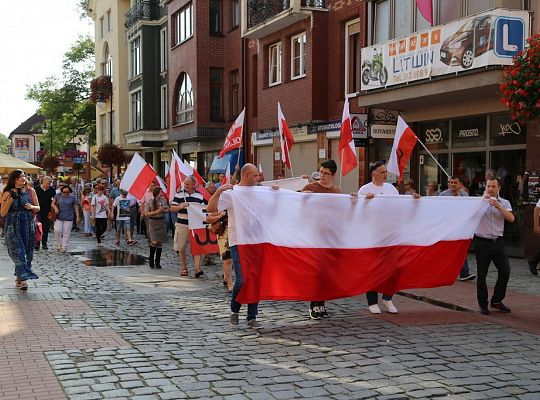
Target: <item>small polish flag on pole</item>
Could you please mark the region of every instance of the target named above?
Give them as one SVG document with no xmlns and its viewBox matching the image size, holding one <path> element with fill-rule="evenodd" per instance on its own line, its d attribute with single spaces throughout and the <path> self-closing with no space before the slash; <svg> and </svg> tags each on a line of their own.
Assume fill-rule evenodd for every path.
<svg viewBox="0 0 540 400">
<path fill-rule="evenodd" d="M 126 170 L 120 185 L 120 189 L 126 190 L 138 199 L 141 199 L 150 184 L 155 178 L 157 175 L 156 171 L 136 152 Z"/>
<path fill-rule="evenodd" d="M 352 129 L 349 108 L 349 103 L 347 98 L 344 103 L 339 144 L 339 152 L 342 176 L 344 176 L 353 169 L 358 166 L 358 161 L 356 155 L 356 150 L 352 134 Z"/>
<path fill-rule="evenodd" d="M 392 149 L 391 152 L 387 167 L 388 172 L 391 172 L 395 174 L 399 177 L 399 181 L 402 181 L 403 177 L 403 172 L 415 146 L 418 139 L 412 130 L 400 116 L 398 116 L 397 126 Z"/>
<path fill-rule="evenodd" d="M 225 153 L 229 152 L 234 149 L 242 148 L 242 136 L 244 123 L 245 107 L 238 116 L 229 130 L 225 141 L 223 147 L 218 156 L 218 158 L 222 158 Z"/>
<path fill-rule="evenodd" d="M 290 156 L 290 151 L 294 143 L 294 139 L 283 113 L 279 101 L 278 104 L 278 124 L 280 136 L 280 140 L 282 157 L 283 163 L 291 170 L 291 174 L 294 175 L 292 169 L 291 161 Z"/>
<path fill-rule="evenodd" d="M 228 162 L 227 165 L 225 173 L 225 177 L 222 179 L 221 184 L 222 185 L 229 183 L 231 183 L 230 163 L 231 162 Z"/>
</svg>

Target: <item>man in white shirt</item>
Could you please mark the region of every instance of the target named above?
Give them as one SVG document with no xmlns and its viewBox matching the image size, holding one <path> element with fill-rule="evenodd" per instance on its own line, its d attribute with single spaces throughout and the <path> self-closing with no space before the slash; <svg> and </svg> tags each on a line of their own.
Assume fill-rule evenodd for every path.
<svg viewBox="0 0 540 400">
<path fill-rule="evenodd" d="M 235 325 L 239 325 L 239 313 L 241 306 L 236 300 L 242 286 L 242 276 L 239 253 L 237 247 L 237 241 L 236 228 L 233 204 L 231 194 L 229 190 L 234 187 L 228 183 L 220 186 L 214 195 L 210 198 L 207 210 L 208 212 L 223 211 L 227 210 L 228 214 L 228 230 L 229 246 L 236 278 L 233 289 L 231 304 L 231 313 L 229 319 L 230 324 Z M 252 164 L 245 164 L 241 170 L 241 177 L 240 186 L 256 186 L 259 180 L 259 170 Z M 247 323 L 250 328 L 259 328 L 261 324 L 257 321 L 258 309 L 258 303 L 248 304 Z"/>
<path fill-rule="evenodd" d="M 372 199 L 377 196 L 384 195 L 399 195 L 398 190 L 392 185 L 386 182 L 387 174 L 386 163 L 383 161 L 378 161 L 370 166 L 369 171 L 372 178 L 372 181 L 364 185 L 359 189 L 358 194 L 366 197 L 366 199 Z M 381 311 L 378 305 L 378 293 L 374 291 L 368 291 L 366 294 L 368 305 L 368 310 L 373 314 L 381 314 Z M 382 298 L 382 302 L 389 313 L 397 313 L 398 311 L 392 301 L 393 294 L 383 294 Z"/>
<path fill-rule="evenodd" d="M 503 238 L 504 227 L 505 221 L 512 223 L 515 218 L 512 212 L 512 208 L 509 201 L 499 196 L 500 186 L 500 182 L 497 178 L 486 181 L 486 190 L 484 195 L 491 207 L 488 208 L 481 220 L 474 237 L 474 246 L 476 255 L 477 267 L 477 298 L 482 315 L 489 315 L 488 302 L 488 291 L 486 282 L 486 278 L 491 261 L 493 261 L 498 273 L 493 295 L 490 302 L 490 306 L 502 312 L 509 313 L 511 310 L 502 303 L 506 293 L 506 289 L 510 273 L 510 264 L 505 250 Z"/>
<path fill-rule="evenodd" d="M 540 200 L 539 200 L 534 210 L 533 231 L 535 234 L 540 235 Z M 540 250 L 538 250 L 534 256 L 530 259 L 528 261 L 530 272 L 534 275 L 538 275 L 538 265 L 540 262 Z"/>
</svg>

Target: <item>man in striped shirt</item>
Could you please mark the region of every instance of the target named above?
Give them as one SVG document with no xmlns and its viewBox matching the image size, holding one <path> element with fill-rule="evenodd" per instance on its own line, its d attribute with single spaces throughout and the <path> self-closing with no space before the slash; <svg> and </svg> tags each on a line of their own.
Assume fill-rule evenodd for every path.
<svg viewBox="0 0 540 400">
<path fill-rule="evenodd" d="M 183 189 L 177 192 L 171 204 L 170 210 L 173 212 L 177 212 L 177 221 L 176 219 L 173 247 L 174 250 L 179 252 L 182 267 L 181 276 L 187 276 L 188 272 L 186 258 L 186 247 L 189 237 L 188 215 L 187 208 L 190 203 L 204 203 L 203 195 L 195 190 L 195 180 L 191 177 L 186 177 L 183 182 Z M 200 268 L 200 255 L 194 255 L 195 273 L 196 279 L 205 273 Z"/>
</svg>

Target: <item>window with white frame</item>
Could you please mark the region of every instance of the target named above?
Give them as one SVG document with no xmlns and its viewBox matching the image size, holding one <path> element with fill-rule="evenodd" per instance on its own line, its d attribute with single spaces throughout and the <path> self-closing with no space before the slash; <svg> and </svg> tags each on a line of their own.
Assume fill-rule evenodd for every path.
<svg viewBox="0 0 540 400">
<path fill-rule="evenodd" d="M 281 83 L 281 43 L 276 43 L 276 44 L 269 46 L 269 86 L 275 85 Z"/>
<path fill-rule="evenodd" d="M 131 131 L 142 130 L 142 92 L 143 91 L 139 90 L 130 94 L 130 125 Z"/>
<path fill-rule="evenodd" d="M 136 77 L 138 75 L 142 72 L 141 63 L 141 38 L 142 37 L 138 36 L 131 40 L 130 43 L 130 78 Z"/>
<path fill-rule="evenodd" d="M 291 38 L 291 79 L 295 79 L 306 76 L 306 57 L 307 37 L 305 32 Z"/>
<path fill-rule="evenodd" d="M 193 36 L 193 6 L 191 3 L 173 15 L 174 29 L 174 44 L 176 45 L 180 44 Z"/>
<path fill-rule="evenodd" d="M 167 33 L 167 28 L 165 27 L 160 30 L 160 71 L 162 72 L 167 70 L 168 66 L 168 54 Z"/>
<path fill-rule="evenodd" d="M 191 81 L 188 74 L 182 71 L 179 78 L 178 89 L 176 103 L 176 124 L 180 124 L 190 122 L 193 120 L 193 90 Z"/>
<path fill-rule="evenodd" d="M 160 108 L 161 112 L 160 125 L 161 129 L 166 129 L 168 126 L 168 96 L 167 85 L 163 85 L 160 92 L 161 94 Z"/>
<path fill-rule="evenodd" d="M 360 20 L 358 19 L 346 23 L 345 28 L 345 93 L 348 94 L 360 92 L 360 64 L 361 53 L 360 30 Z"/>
</svg>

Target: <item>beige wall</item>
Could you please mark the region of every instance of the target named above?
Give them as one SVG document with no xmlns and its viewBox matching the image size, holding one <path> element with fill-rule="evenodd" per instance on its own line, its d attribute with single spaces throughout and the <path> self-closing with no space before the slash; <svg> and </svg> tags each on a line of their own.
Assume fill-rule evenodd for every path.
<svg viewBox="0 0 540 400">
<path fill-rule="evenodd" d="M 124 38 L 124 16 L 130 7 L 130 0 L 91 0 L 89 4 L 89 13 L 95 24 L 95 37 L 96 77 L 102 75 L 102 65 L 105 55 L 105 44 L 108 44 L 113 64 L 113 104 L 114 118 L 113 122 L 115 135 L 113 139 L 114 143 L 122 146 L 126 144 L 124 134 L 129 130 L 129 112 L 128 89 L 127 83 L 128 79 L 128 51 L 127 44 Z M 109 114 L 111 105 L 107 103 L 96 105 L 96 128 L 97 146 L 109 142 L 109 124 L 110 118 Z M 111 30 L 107 31 L 107 10 L 111 10 Z M 100 115 L 105 115 L 105 132 L 101 132 Z M 100 29 L 100 17 L 104 17 L 104 34 L 102 39 Z"/>
</svg>

